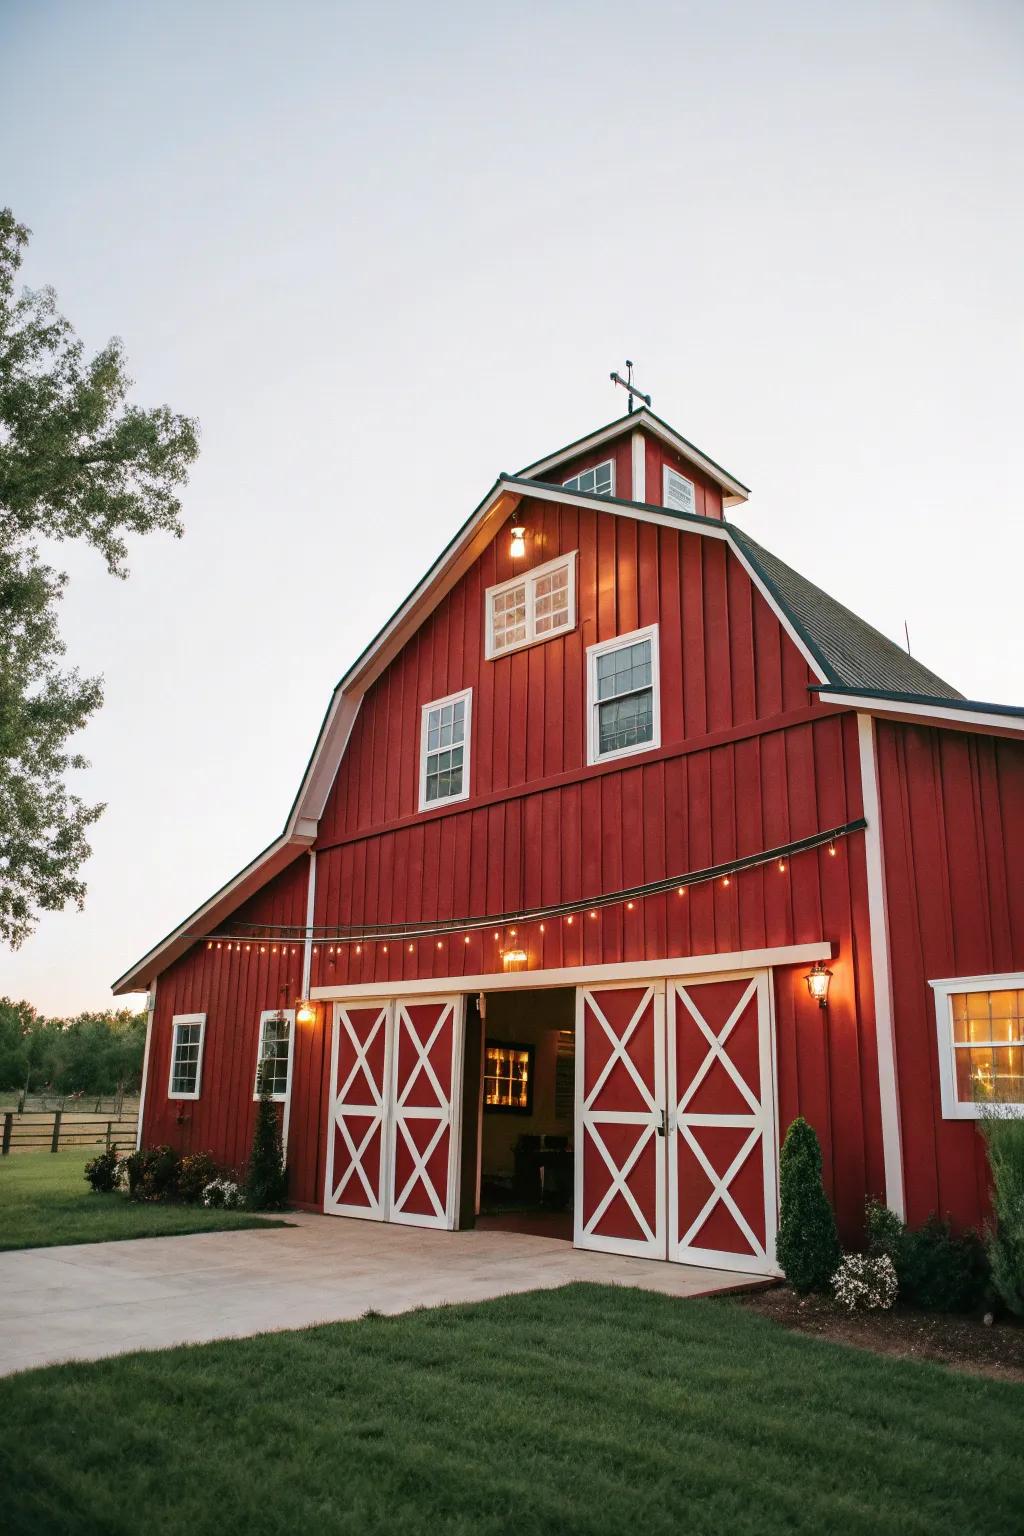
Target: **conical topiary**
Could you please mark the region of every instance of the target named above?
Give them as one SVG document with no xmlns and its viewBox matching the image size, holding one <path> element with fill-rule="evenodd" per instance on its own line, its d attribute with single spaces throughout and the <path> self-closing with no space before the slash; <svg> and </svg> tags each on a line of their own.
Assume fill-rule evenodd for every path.
<svg viewBox="0 0 1024 1536">
<path fill-rule="evenodd" d="M 822 1157 L 818 1138 L 812 1126 L 802 1117 L 797 1117 L 789 1127 L 780 1156 L 780 1224 L 777 1249 L 778 1260 L 789 1283 L 801 1294 L 826 1287 L 837 1269 L 841 1256 L 833 1212 L 822 1182 Z"/>
<path fill-rule="evenodd" d="M 246 1205 L 255 1210 L 269 1210 L 282 1208 L 286 1201 L 287 1178 L 284 1166 L 281 1135 L 276 1106 L 270 1091 L 270 1074 L 262 1064 L 259 1073 L 259 1097 L 252 1149 L 247 1171 L 245 1190 Z"/>
</svg>

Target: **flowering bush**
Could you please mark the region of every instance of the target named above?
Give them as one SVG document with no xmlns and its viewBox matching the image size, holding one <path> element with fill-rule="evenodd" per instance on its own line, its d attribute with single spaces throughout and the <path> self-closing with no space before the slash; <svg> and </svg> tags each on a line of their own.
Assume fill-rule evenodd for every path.
<svg viewBox="0 0 1024 1536">
<path fill-rule="evenodd" d="M 207 1183 L 202 1192 L 202 1205 L 211 1208 L 233 1209 L 241 1207 L 245 1203 L 241 1189 L 238 1183 L 228 1178 L 218 1177 Z"/>
<path fill-rule="evenodd" d="M 207 1185 L 220 1176 L 220 1169 L 211 1154 L 200 1152 L 188 1154 L 182 1157 L 178 1177 L 178 1196 L 184 1203 L 193 1204 L 200 1200 Z"/>
<path fill-rule="evenodd" d="M 855 1254 L 844 1257 L 832 1280 L 832 1284 L 836 1302 L 850 1310 L 881 1310 L 891 1308 L 896 1298 L 899 1287 L 895 1268 L 889 1255 L 876 1256 Z"/>
</svg>

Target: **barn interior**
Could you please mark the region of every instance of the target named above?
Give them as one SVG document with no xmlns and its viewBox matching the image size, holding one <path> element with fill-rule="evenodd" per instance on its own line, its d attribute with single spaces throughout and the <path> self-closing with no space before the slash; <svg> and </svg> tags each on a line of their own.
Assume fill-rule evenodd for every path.
<svg viewBox="0 0 1024 1536">
<path fill-rule="evenodd" d="M 574 1179 L 573 1142 L 575 1087 L 575 992 L 572 988 L 498 991 L 476 1000 L 469 1021 L 476 1038 L 479 1066 L 473 1074 L 477 1105 L 476 1138 L 476 1226 L 490 1229 L 516 1231 L 572 1240 Z"/>
</svg>

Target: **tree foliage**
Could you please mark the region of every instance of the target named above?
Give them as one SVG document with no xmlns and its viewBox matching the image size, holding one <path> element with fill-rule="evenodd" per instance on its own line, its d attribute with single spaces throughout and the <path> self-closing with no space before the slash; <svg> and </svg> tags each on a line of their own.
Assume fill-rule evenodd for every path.
<svg viewBox="0 0 1024 1536">
<path fill-rule="evenodd" d="M 0 997 L 0 1090 L 26 1089 L 30 1092 L 112 1094 L 122 1086 L 130 1091 L 140 1085 L 147 1017 L 127 1010 L 82 1013 L 71 1019 L 49 1019 L 39 1015 L 29 1003 Z"/>
<path fill-rule="evenodd" d="M 115 337 L 91 359 L 58 307 L 53 289 L 14 291 L 29 234 L 8 209 L 0 209 L 0 937 L 15 946 L 28 937 L 40 912 L 85 901 L 81 868 L 89 852 L 87 833 L 104 807 L 86 804 L 67 787 L 67 774 L 85 763 L 67 744 L 102 702 L 101 682 L 60 666 L 64 650 L 56 619 L 66 577 L 44 560 L 39 543 L 83 542 L 99 551 L 113 575 L 126 576 L 127 536 L 159 529 L 181 535 L 179 490 L 198 451 L 196 423 L 162 406 L 145 410 L 128 402 L 130 385 L 121 343 Z"/>
<path fill-rule="evenodd" d="M 798 1293 L 826 1288 L 837 1269 L 841 1255 L 833 1212 L 822 1182 L 822 1156 L 817 1134 L 804 1117 L 797 1117 L 788 1129 L 780 1155 L 780 1223 L 777 1248 L 778 1260 L 788 1281 Z"/>
<path fill-rule="evenodd" d="M 281 1130 L 277 1109 L 270 1090 L 269 1072 L 265 1064 L 261 1064 L 259 1071 L 259 1098 L 251 1153 L 245 1180 L 246 1205 L 256 1210 L 278 1210 L 285 1204 L 287 1191 L 287 1176 L 284 1164 Z"/>
</svg>

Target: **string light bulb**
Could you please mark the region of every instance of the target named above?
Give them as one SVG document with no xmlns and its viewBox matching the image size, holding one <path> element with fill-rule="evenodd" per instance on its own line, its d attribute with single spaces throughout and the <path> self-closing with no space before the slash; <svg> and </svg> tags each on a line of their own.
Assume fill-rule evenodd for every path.
<svg viewBox="0 0 1024 1536">
<path fill-rule="evenodd" d="M 778 866 L 779 872 L 785 872 L 786 868 L 786 863 L 784 859 L 780 859 L 778 862 Z"/>
</svg>

